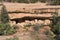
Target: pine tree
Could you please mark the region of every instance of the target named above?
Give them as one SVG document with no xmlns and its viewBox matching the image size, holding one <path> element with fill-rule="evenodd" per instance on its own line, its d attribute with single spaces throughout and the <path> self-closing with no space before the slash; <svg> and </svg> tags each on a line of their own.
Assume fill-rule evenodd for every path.
<svg viewBox="0 0 60 40">
<path fill-rule="evenodd" d="M 1 22 L 4 23 L 8 23 L 9 22 L 9 18 L 8 14 L 4 5 L 3 6 L 1 12 Z"/>
</svg>

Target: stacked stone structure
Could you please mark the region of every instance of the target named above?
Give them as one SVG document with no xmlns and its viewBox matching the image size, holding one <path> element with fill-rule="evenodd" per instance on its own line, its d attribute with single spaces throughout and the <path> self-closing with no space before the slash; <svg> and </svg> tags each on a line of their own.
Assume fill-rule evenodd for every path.
<svg viewBox="0 0 60 40">
<path fill-rule="evenodd" d="M 54 12 L 57 12 L 59 17 L 60 16 L 60 6 L 48 6 L 48 5 L 43 5 L 41 3 L 34 3 L 34 4 L 25 4 L 25 3 L 3 3 L 6 6 L 6 10 L 7 10 L 10 19 L 9 21 L 10 21 L 10 24 L 14 24 L 14 25 L 19 23 L 22 23 L 26 21 L 28 21 L 28 22 L 34 21 L 34 22 L 42 22 L 43 21 L 43 22 L 45 25 L 48 25 L 52 23 L 52 17 L 53 17 L 53 14 Z M 41 21 L 41 20 L 43 20 Z M 33 22 L 32 22 L 33 23 Z"/>
</svg>

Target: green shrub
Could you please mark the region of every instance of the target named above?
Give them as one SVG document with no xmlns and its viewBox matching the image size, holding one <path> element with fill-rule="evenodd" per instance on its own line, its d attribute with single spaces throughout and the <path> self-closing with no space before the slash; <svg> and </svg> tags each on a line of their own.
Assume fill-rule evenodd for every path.
<svg viewBox="0 0 60 40">
<path fill-rule="evenodd" d="M 51 0 L 50 6 L 51 5 L 60 5 L 60 0 Z"/>
<path fill-rule="evenodd" d="M 36 3 L 38 1 L 36 0 L 30 0 L 31 3 Z"/>
<path fill-rule="evenodd" d="M 37 23 L 33 25 L 33 29 L 36 31 L 37 31 L 44 25 L 40 24 Z"/>
<path fill-rule="evenodd" d="M 59 19 L 58 14 L 59 13 L 55 12 L 53 17 L 53 21 L 52 30 L 56 35 L 59 35 L 60 33 L 59 31 L 60 27 L 60 17 Z"/>
<path fill-rule="evenodd" d="M 13 26 L 12 28 L 9 24 L 9 18 L 8 13 L 5 6 L 3 5 L 1 12 L 1 18 L 0 29 L 0 35 L 8 35 L 13 34 L 17 32 L 17 28 L 16 27 L 18 26 Z"/>
<path fill-rule="evenodd" d="M 25 30 L 27 26 L 28 28 L 31 27 L 36 31 L 38 31 L 41 26 L 42 28 L 43 24 L 37 24 L 39 23 L 33 24 L 29 23 L 29 24 L 24 25 Z"/>
<path fill-rule="evenodd" d="M 47 0 L 38 0 L 41 2 L 45 3 Z"/>
<path fill-rule="evenodd" d="M 8 23 L 9 22 L 9 18 L 8 13 L 5 6 L 3 5 L 1 12 L 1 22 L 4 23 Z"/>
<path fill-rule="evenodd" d="M 6 35 L 13 34 L 17 32 L 18 28 L 17 26 L 12 26 L 10 29 L 6 30 Z"/>
<path fill-rule="evenodd" d="M 8 24 L 7 23 L 5 24 L 1 23 L 3 24 L 0 24 L 0 35 L 10 35 L 16 33 L 18 28 L 16 27 L 18 26 L 14 26 L 12 27 Z"/>
</svg>

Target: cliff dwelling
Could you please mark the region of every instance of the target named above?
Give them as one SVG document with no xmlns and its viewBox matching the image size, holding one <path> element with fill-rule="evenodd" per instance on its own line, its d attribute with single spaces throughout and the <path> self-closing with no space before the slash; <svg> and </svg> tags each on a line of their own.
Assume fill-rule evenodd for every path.
<svg viewBox="0 0 60 40">
<path fill-rule="evenodd" d="M 41 17 L 43 18 L 37 17 L 25 17 L 21 18 L 11 19 L 9 20 L 14 21 L 17 23 L 15 24 L 25 22 L 26 20 L 29 21 L 33 21 L 38 20 L 36 21 L 40 20 L 44 20 L 43 21 L 46 19 L 50 19 L 49 18 L 45 18 Z"/>
<path fill-rule="evenodd" d="M 23 23 L 23 22 L 30 21 L 31 22 L 31 21 L 34 21 L 34 22 L 37 21 L 37 22 L 41 22 L 46 24 L 46 23 L 48 24 L 51 23 L 53 15 L 54 12 L 57 12 L 60 13 L 60 7 L 59 6 L 48 6 L 48 5 L 40 5 L 40 4 L 23 4 L 22 2 L 20 5 L 19 3 L 16 4 L 16 3 L 15 4 L 14 3 L 12 4 L 12 3 L 9 4 L 9 3 L 6 4 L 6 3 L 4 3 L 5 6 L 8 13 L 10 19 L 9 21 L 10 21 L 10 24 L 14 25 L 13 24 Z M 58 14 L 58 17 L 60 14 Z M 47 21 L 47 20 L 49 20 Z M 48 21 L 50 21 L 48 22 Z"/>
</svg>

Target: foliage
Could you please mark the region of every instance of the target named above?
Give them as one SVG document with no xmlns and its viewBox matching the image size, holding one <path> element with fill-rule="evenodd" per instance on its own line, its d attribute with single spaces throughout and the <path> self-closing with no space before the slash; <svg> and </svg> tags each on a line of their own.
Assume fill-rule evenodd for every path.
<svg viewBox="0 0 60 40">
<path fill-rule="evenodd" d="M 9 18 L 8 14 L 4 5 L 3 5 L 2 9 L 1 12 L 2 10 L 1 14 L 1 18 L 0 29 L 0 35 L 8 35 L 13 34 L 17 32 L 17 28 L 16 27 L 18 26 L 12 26 L 12 28 L 9 24 Z"/>
<path fill-rule="evenodd" d="M 6 0 L 9 2 L 14 2 L 25 3 L 36 3 L 38 1 L 42 2 L 46 2 L 46 0 Z"/>
<path fill-rule="evenodd" d="M 60 5 L 60 0 L 52 0 L 50 4 L 51 5 Z"/>
<path fill-rule="evenodd" d="M 58 19 L 58 14 L 59 13 L 55 12 L 53 14 L 53 24 L 56 24 Z"/>
<path fill-rule="evenodd" d="M 12 27 L 8 24 L 7 23 L 5 24 L 1 23 L 0 26 L 0 35 L 9 35 L 13 34 L 17 32 L 17 26 L 12 26 Z"/>
<path fill-rule="evenodd" d="M 34 30 L 37 31 L 44 25 L 40 24 L 42 25 L 38 24 L 34 24 L 33 27 Z"/>
<path fill-rule="evenodd" d="M 59 35 L 60 33 L 59 34 L 60 24 L 60 18 L 58 18 L 58 13 L 55 12 L 54 14 L 56 15 L 53 16 L 53 20 L 52 31 L 57 35 Z"/>
<path fill-rule="evenodd" d="M 60 40 L 60 35 L 58 35 L 54 37 L 55 39 L 56 40 Z"/>
<path fill-rule="evenodd" d="M 60 0 L 0 0 L 1 1 L 13 2 L 25 3 L 36 3 L 38 1 L 44 3 L 48 2 L 49 3 L 51 4 L 49 5 L 60 5 Z"/>
<path fill-rule="evenodd" d="M 54 25 L 53 24 L 53 29 L 52 29 L 55 34 L 59 35 L 60 33 L 59 34 L 60 25 L 60 21 L 56 21 L 58 22 Z"/>
<path fill-rule="evenodd" d="M 28 3 L 28 0 L 17 0 L 17 2 L 22 3 Z"/>
<path fill-rule="evenodd" d="M 41 26 L 44 26 L 39 24 L 38 23 L 34 24 L 29 23 L 29 24 L 24 25 L 24 29 L 25 28 L 29 27 L 27 28 L 31 27 L 36 31 L 38 31 Z"/>
<path fill-rule="evenodd" d="M 38 1 L 36 0 L 30 0 L 31 3 L 36 3 Z"/>
<path fill-rule="evenodd" d="M 41 2 L 45 3 L 47 0 L 38 0 Z"/>
<path fill-rule="evenodd" d="M 1 12 L 2 10 L 1 15 L 1 22 L 4 23 L 8 23 L 9 22 L 9 18 L 8 14 L 4 5 L 3 5 L 2 9 Z"/>
<path fill-rule="evenodd" d="M 44 33 L 52 40 L 54 40 L 55 34 L 50 30 L 48 30 Z"/>
<path fill-rule="evenodd" d="M 19 38 L 18 37 L 14 37 L 12 38 L 8 38 L 5 40 L 19 40 Z"/>
<path fill-rule="evenodd" d="M 13 34 L 17 32 L 18 28 L 17 26 L 12 26 L 10 29 L 6 30 L 6 34 L 4 35 L 9 35 Z"/>
</svg>

